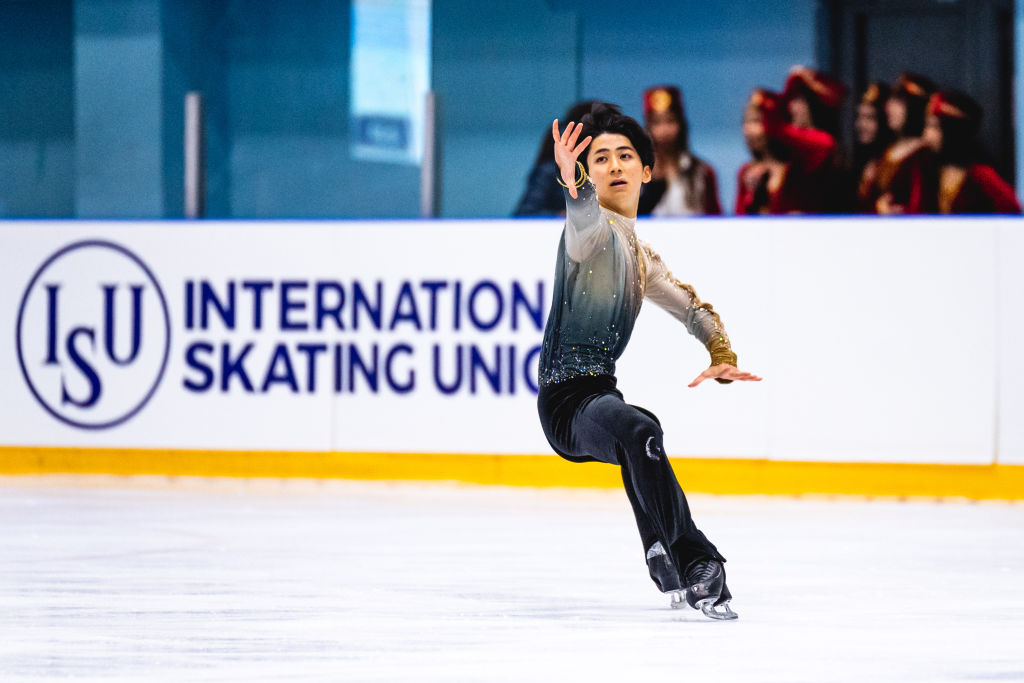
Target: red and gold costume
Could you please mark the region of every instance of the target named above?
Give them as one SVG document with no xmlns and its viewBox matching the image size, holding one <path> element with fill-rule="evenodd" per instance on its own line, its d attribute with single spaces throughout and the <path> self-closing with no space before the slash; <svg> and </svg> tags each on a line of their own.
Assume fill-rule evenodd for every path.
<svg viewBox="0 0 1024 683">
<path fill-rule="evenodd" d="M 981 109 L 972 99 L 962 94 L 948 95 L 944 93 L 937 93 L 929 100 L 928 113 L 938 118 L 943 131 L 943 151 L 940 155 L 946 163 L 941 166 L 937 204 L 939 213 L 950 214 L 1020 214 L 1022 209 L 1012 187 L 1002 179 L 990 165 L 970 161 L 955 152 L 947 153 L 947 148 L 958 150 L 976 149 L 975 134 L 980 123 Z"/>
<path fill-rule="evenodd" d="M 937 211 L 938 168 L 934 152 L 919 138 L 899 140 L 888 148 L 879 162 L 873 181 L 860 196 L 860 201 L 872 211 L 878 213 L 924 214 Z"/>
<path fill-rule="evenodd" d="M 827 75 L 806 67 L 797 67 L 792 70 L 785 84 L 782 95 L 784 101 L 788 104 L 791 100 L 802 98 L 807 101 L 810 108 L 814 128 L 828 133 L 834 137 L 838 136 L 839 112 L 848 90 L 844 84 Z"/>
<path fill-rule="evenodd" d="M 869 191 L 877 176 L 881 164 L 881 160 L 894 138 L 886 123 L 885 103 L 889 96 L 889 85 L 875 80 L 863 91 L 859 103 L 859 107 L 868 107 L 872 110 L 876 128 L 873 139 L 869 142 L 856 141 L 852 161 L 856 212 L 872 214 L 876 212 L 874 201 L 867 199 Z"/>
<path fill-rule="evenodd" d="M 965 169 L 954 166 L 943 166 L 940 178 L 939 212 L 949 214 L 1021 214 L 1022 207 L 1011 186 L 1003 180 L 991 166 L 980 164 L 973 164 Z"/>
<path fill-rule="evenodd" d="M 923 126 L 923 109 L 934 86 L 928 79 L 914 74 L 903 74 L 894 86 L 891 97 L 901 99 L 906 102 L 908 123 L 904 123 L 904 130 L 899 132 L 903 136 L 890 146 L 879 161 L 872 177 L 861 183 L 858 194 L 858 202 L 866 212 L 885 214 L 923 214 L 937 212 L 938 168 L 935 154 L 920 137 Z"/>
<path fill-rule="evenodd" d="M 835 211 L 828 201 L 836 148 L 835 138 L 823 131 L 797 128 L 786 120 L 780 95 L 763 90 L 755 90 L 748 105 L 757 109 L 761 114 L 766 139 L 773 158 L 747 162 L 739 169 L 735 212 L 739 215 L 809 213 L 824 213 Z"/>
</svg>

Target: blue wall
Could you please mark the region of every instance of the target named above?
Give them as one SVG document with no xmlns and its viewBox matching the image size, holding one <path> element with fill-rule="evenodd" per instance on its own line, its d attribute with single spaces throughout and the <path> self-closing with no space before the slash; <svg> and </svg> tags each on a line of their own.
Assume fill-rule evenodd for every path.
<svg viewBox="0 0 1024 683">
<path fill-rule="evenodd" d="M 420 174 L 418 167 L 401 164 L 367 162 L 353 159 L 350 150 L 349 121 L 350 4 L 333 0 L 305 0 L 297 12 L 295 4 L 236 0 L 228 4 L 224 58 L 226 115 L 229 144 L 227 175 L 230 179 L 229 203 L 231 216 L 263 218 L 280 217 L 410 217 L 418 215 Z"/>
<path fill-rule="evenodd" d="M 333 0 L 307 0 L 299 13 L 292 4 L 241 0 L 231 3 L 227 66 L 229 114 L 227 123 L 231 133 L 230 175 L 232 216 L 242 217 L 354 217 L 415 216 L 418 211 L 419 169 L 406 165 L 362 162 L 351 158 L 349 140 L 350 3 Z"/>
<path fill-rule="evenodd" d="M 75 215 L 86 218 L 126 217 L 159 217 L 165 215 L 162 123 L 164 118 L 162 88 L 163 42 L 159 2 L 155 0 L 76 0 L 74 7 L 75 143 L 76 157 Z"/>
<path fill-rule="evenodd" d="M 677 84 L 683 92 L 690 129 L 691 149 L 711 163 L 718 175 L 722 208 L 730 214 L 735 202 L 736 172 L 749 157 L 741 135 L 742 109 L 752 88 L 762 86 L 780 90 L 791 65 L 797 64 L 814 65 L 816 0 L 793 0 L 755 5 L 741 0 L 727 0 L 712 3 L 695 1 L 643 3 L 644 13 L 635 12 L 638 5 L 606 0 L 587 0 L 583 23 L 583 97 L 607 100 L 621 104 L 625 113 L 642 120 L 642 93 L 649 85 Z"/>
<path fill-rule="evenodd" d="M 0 216 L 171 217 L 182 215 L 182 101 L 187 90 L 203 91 L 207 107 L 208 215 L 215 217 L 410 217 L 419 213 L 419 169 L 415 166 L 354 160 L 350 152 L 349 117 L 350 3 L 344 0 L 306 0 L 301 5 L 250 0 L 7 0 L 0 4 Z M 817 0 L 792 0 L 756 6 L 741 0 L 626 3 L 603 0 L 523 0 L 517 3 L 482 3 L 465 0 L 434 0 L 431 75 L 440 106 L 442 214 L 449 217 L 506 216 L 513 210 L 541 138 L 553 119 L 579 98 L 601 98 L 620 103 L 628 113 L 639 117 L 642 89 L 662 81 L 684 88 L 695 151 L 709 160 L 719 173 L 723 206 L 733 206 L 736 171 L 745 158 L 739 122 L 744 99 L 754 85 L 779 86 L 792 63 L 814 64 Z"/>
<path fill-rule="evenodd" d="M 17 217 L 54 217 L 74 215 L 75 139 L 71 0 L 37 0 L 29 2 L 0 2 L 0 216 Z"/>
<path fill-rule="evenodd" d="M 796 0 L 759 6 L 753 13 L 749 2 L 646 2 L 641 5 L 608 0 L 566 2 L 477 3 L 458 1 L 435 2 L 433 82 L 443 109 L 443 212 L 444 216 L 508 216 L 514 208 L 541 139 L 553 120 L 579 99 L 603 99 L 620 104 L 628 115 L 642 117 L 642 91 L 651 84 L 668 83 L 680 85 L 686 99 L 693 148 L 718 170 L 722 204 L 730 211 L 735 199 L 735 174 L 747 157 L 740 130 L 742 107 L 753 86 L 780 88 L 792 64 L 814 65 L 817 0 Z"/>
<path fill-rule="evenodd" d="M 184 101 L 187 93 L 195 91 L 203 94 L 205 147 L 206 151 L 206 215 L 210 217 L 230 217 L 230 175 L 228 167 L 230 144 L 226 91 L 227 80 L 225 36 L 227 32 L 227 6 L 223 3 L 200 0 L 175 0 L 163 3 L 161 13 L 163 40 L 163 86 L 162 90 L 164 118 L 162 124 L 163 168 L 164 172 L 163 197 L 166 216 L 182 217 L 184 205 Z"/>
<path fill-rule="evenodd" d="M 354 160 L 350 152 L 349 119 L 350 3 L 338 0 L 308 0 L 301 5 L 243 0 L 52 0 L 0 3 L 0 114 L 0 168 L 6 181 L 0 192 L 0 216 L 173 217 L 183 214 L 183 99 L 190 89 L 205 93 L 209 217 L 411 217 L 419 211 L 419 169 L 415 166 Z M 434 2 L 432 76 L 440 107 L 442 215 L 451 217 L 506 216 L 513 210 L 540 140 L 552 119 L 581 97 L 609 99 L 639 117 L 641 90 L 656 82 L 678 83 L 686 94 L 694 148 L 719 169 L 724 205 L 732 204 L 735 172 L 745 156 L 738 124 L 744 98 L 755 84 L 779 86 L 789 65 L 814 61 L 814 0 L 793 0 L 749 13 L 749 3 L 733 0 L 717 3 L 645 3 L 645 13 L 609 0 L 501 3 L 440 0 Z"/>
<path fill-rule="evenodd" d="M 514 3 L 481 3 L 468 0 L 450 0 L 434 3 L 433 26 L 433 87 L 438 96 L 440 112 L 442 212 L 445 217 L 510 216 L 523 189 L 523 182 L 537 154 L 539 142 L 551 125 L 578 97 L 580 86 L 577 24 L 579 14 L 572 10 L 553 10 L 542 0 L 524 0 Z"/>
</svg>

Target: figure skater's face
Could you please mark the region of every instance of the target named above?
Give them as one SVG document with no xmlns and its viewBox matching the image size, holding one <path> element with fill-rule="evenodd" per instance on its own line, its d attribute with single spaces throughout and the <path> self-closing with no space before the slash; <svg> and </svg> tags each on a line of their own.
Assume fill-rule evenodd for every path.
<svg viewBox="0 0 1024 683">
<path fill-rule="evenodd" d="M 788 109 L 791 120 L 793 126 L 803 129 L 809 129 L 813 128 L 813 122 L 809 105 L 806 99 L 802 97 L 794 97 L 788 101 Z"/>
<path fill-rule="evenodd" d="M 612 133 L 602 133 L 591 142 L 586 153 L 589 174 L 596 187 L 599 203 L 606 208 L 627 217 L 635 217 L 642 184 L 651 180 L 651 167 L 643 165 L 639 155 L 629 139 L 624 135 Z"/>
<path fill-rule="evenodd" d="M 680 123 L 673 112 L 669 111 L 665 111 L 659 112 L 655 111 L 650 113 L 647 120 L 647 128 L 656 147 L 665 148 L 670 148 L 675 146 L 680 133 Z"/>
<path fill-rule="evenodd" d="M 874 106 L 868 103 L 860 103 L 858 107 L 854 126 L 858 143 L 864 145 L 868 145 L 874 142 L 878 133 L 878 119 L 877 112 Z"/>
<path fill-rule="evenodd" d="M 940 152 L 943 144 L 943 134 L 939 117 L 932 114 L 927 114 L 925 121 L 925 126 L 922 138 L 925 143 L 936 152 Z"/>
</svg>

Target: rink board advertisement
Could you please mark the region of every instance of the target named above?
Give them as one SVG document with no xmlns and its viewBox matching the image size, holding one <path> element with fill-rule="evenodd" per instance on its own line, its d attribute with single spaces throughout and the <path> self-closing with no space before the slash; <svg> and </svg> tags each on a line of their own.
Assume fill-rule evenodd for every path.
<svg viewBox="0 0 1024 683">
<path fill-rule="evenodd" d="M 535 414 L 537 366 L 561 222 L 538 221 L 248 222 L 0 222 L 3 287 L 0 302 L 0 373 L 5 410 L 0 417 L 2 446 L 358 453 L 550 455 Z M 646 303 L 618 372 L 626 400 L 654 410 L 666 427 L 666 448 L 675 456 L 806 461 L 962 464 L 1024 464 L 1024 439 L 1017 416 L 1024 414 L 1023 327 L 1016 310 L 1024 284 L 1016 266 L 1024 257 L 1019 220 L 716 220 L 641 222 L 639 228 L 674 272 L 720 312 L 742 366 L 767 378 L 760 385 L 685 387 L 707 365 L 707 354 L 675 319 Z"/>
</svg>

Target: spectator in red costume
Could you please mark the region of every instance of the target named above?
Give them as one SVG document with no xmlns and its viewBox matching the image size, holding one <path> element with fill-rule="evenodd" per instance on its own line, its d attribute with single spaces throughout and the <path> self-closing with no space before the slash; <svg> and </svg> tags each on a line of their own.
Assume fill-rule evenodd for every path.
<svg viewBox="0 0 1024 683">
<path fill-rule="evenodd" d="M 941 92 L 933 95 L 928 104 L 923 139 L 937 155 L 940 167 L 939 177 L 938 212 L 947 214 L 1020 214 L 1021 206 L 1012 187 L 1004 181 L 992 167 L 981 162 L 980 144 L 977 137 L 983 111 L 978 103 L 966 94 L 955 92 Z"/>
<path fill-rule="evenodd" d="M 920 75 L 905 73 L 896 82 L 885 106 L 888 125 L 896 137 L 896 141 L 888 148 L 882 158 L 873 182 L 863 190 L 859 198 L 862 205 L 872 206 L 876 214 L 918 214 L 933 213 L 937 210 L 938 170 L 934 152 L 922 140 L 927 102 L 936 88 L 931 81 Z"/>
<path fill-rule="evenodd" d="M 815 130 L 831 135 L 835 145 L 835 152 L 830 160 L 817 173 L 821 189 L 825 194 L 823 211 L 830 213 L 850 213 L 856 204 L 845 157 L 839 144 L 841 107 L 848 91 L 845 85 L 825 74 L 804 66 L 793 66 L 784 87 L 783 94 L 791 123 L 798 128 Z"/>
<path fill-rule="evenodd" d="M 818 130 L 798 128 L 788 121 L 784 101 L 781 95 L 762 89 L 755 89 L 749 99 L 743 115 L 743 130 L 745 141 L 753 159 L 742 166 L 738 174 L 736 214 L 743 215 L 810 213 L 823 213 L 830 210 L 824 185 L 827 175 L 822 173 L 834 159 L 836 145 L 832 136 Z"/>
<path fill-rule="evenodd" d="M 827 133 L 837 140 L 839 139 L 841 105 L 847 94 L 847 87 L 831 77 L 804 66 L 795 66 L 791 70 L 783 91 L 791 122 L 795 127 L 814 129 Z"/>
<path fill-rule="evenodd" d="M 854 124 L 853 162 L 852 167 L 853 177 L 857 180 L 858 196 L 866 196 L 877 175 L 882 158 L 886 150 L 894 140 L 894 135 L 887 125 L 885 106 L 890 94 L 890 86 L 880 81 L 874 81 L 865 90 L 861 96 L 857 109 Z M 874 204 L 870 203 L 859 203 L 858 210 L 863 213 L 875 213 Z"/>
<path fill-rule="evenodd" d="M 638 208 L 639 215 L 669 216 L 692 215 L 718 215 L 722 213 L 718 197 L 717 178 L 711 166 L 690 151 L 688 126 L 680 90 L 674 86 L 656 86 L 645 91 L 643 101 L 645 126 L 654 143 L 655 161 L 652 180 L 644 185 Z"/>
</svg>

